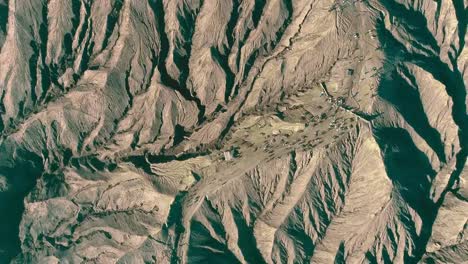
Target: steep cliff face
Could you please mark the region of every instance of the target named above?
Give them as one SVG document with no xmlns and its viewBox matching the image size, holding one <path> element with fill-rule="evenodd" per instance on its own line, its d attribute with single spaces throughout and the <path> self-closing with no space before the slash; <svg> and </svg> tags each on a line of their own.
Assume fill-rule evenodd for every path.
<svg viewBox="0 0 468 264">
<path fill-rule="evenodd" d="M 0 263 L 406 263 L 462 263 L 468 260 L 468 171 L 466 167 L 468 133 L 467 104 L 468 63 L 466 1 L 395 0 L 343 1 L 313 0 L 213 0 L 207 1 L 159 0 L 0 0 L 0 211 Z"/>
</svg>

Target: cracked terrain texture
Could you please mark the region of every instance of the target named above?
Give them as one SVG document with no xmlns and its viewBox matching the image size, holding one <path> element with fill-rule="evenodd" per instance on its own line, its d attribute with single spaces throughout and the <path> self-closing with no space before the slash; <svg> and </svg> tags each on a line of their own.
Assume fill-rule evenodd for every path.
<svg viewBox="0 0 468 264">
<path fill-rule="evenodd" d="M 378 263 L 468 263 L 467 85 L 468 81 L 467 0 L 65 0 L 0 0 L 0 263 Z"/>
</svg>

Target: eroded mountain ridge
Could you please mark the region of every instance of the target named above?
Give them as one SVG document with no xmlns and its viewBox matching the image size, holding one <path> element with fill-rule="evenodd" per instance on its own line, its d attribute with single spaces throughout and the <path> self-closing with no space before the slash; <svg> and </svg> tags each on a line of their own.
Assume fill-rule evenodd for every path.
<svg viewBox="0 0 468 264">
<path fill-rule="evenodd" d="M 467 96 L 466 1 L 345 0 L 341 1 L 311 0 L 207 0 L 203 1 L 161 0 L 0 0 L 0 209 L 4 213 L 0 220 L 0 263 L 30 263 L 326 263 L 462 263 L 468 259 L 467 224 Z"/>
</svg>

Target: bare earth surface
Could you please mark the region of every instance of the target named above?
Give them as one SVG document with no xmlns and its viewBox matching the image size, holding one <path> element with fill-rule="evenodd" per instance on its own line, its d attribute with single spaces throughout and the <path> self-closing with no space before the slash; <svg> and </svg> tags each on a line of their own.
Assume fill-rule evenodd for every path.
<svg viewBox="0 0 468 264">
<path fill-rule="evenodd" d="M 468 147 L 467 88 L 468 83 L 467 0 L 190 0 L 0 0 L 0 263 L 414 263 L 468 263 L 468 168 L 466 164 Z"/>
</svg>

